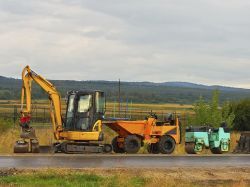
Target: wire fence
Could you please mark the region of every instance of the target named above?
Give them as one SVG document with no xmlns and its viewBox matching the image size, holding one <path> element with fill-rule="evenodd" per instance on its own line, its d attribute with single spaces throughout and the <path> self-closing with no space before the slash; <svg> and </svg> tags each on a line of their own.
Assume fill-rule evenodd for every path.
<svg viewBox="0 0 250 187">
<path fill-rule="evenodd" d="M 158 120 L 163 121 L 167 118 L 168 115 L 172 113 L 176 113 L 180 118 L 183 124 L 187 124 L 187 120 L 191 114 L 186 110 L 173 110 L 173 108 L 168 108 L 163 110 L 161 109 L 155 109 L 153 110 L 149 108 L 132 108 L 129 110 L 125 109 L 117 110 L 112 110 L 114 109 L 108 107 L 106 110 L 105 114 L 105 118 L 108 119 L 115 119 L 136 120 L 143 120 L 152 113 L 156 114 L 158 118 Z M 50 107 L 37 104 L 34 105 L 32 105 L 31 120 L 32 124 L 33 124 L 38 127 L 46 127 L 51 125 L 50 114 Z M 19 119 L 20 115 L 20 105 L 16 104 L 10 104 L 8 105 L 0 105 L 0 118 L 5 119 L 12 120 L 14 126 L 18 124 Z M 62 107 L 62 116 L 65 116 L 65 107 Z"/>
</svg>

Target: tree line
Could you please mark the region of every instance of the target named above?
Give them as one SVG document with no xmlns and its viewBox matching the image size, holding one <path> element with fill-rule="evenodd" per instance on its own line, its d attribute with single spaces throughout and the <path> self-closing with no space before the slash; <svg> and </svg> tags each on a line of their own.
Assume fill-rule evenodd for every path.
<svg viewBox="0 0 250 187">
<path fill-rule="evenodd" d="M 220 105 L 219 98 L 220 93 L 217 89 L 213 93 L 212 99 L 209 101 L 205 101 L 203 97 L 202 96 L 194 103 L 194 107 L 193 110 L 195 114 L 194 116 L 188 119 L 188 124 L 198 126 L 207 125 L 215 127 L 219 127 L 223 123 L 234 130 L 245 131 L 250 131 L 250 99 L 245 99 L 238 101 L 234 101 L 232 102 L 226 101 Z"/>
<path fill-rule="evenodd" d="M 203 97 L 204 101 L 208 102 L 212 97 L 211 89 L 199 88 L 192 87 L 170 86 L 163 83 L 137 82 L 121 82 L 121 97 L 124 102 L 128 100 L 134 103 L 169 103 L 188 104 L 193 104 L 201 94 Z M 79 81 L 57 80 L 50 81 L 55 85 L 62 98 L 66 96 L 67 92 L 71 90 L 92 89 L 97 90 L 101 90 L 105 92 L 107 100 L 113 102 L 118 100 L 118 83 L 114 81 Z M 22 81 L 19 79 L 6 78 L 0 77 L 0 100 L 7 99 L 7 100 L 16 99 L 20 99 L 20 95 L 21 91 Z M 250 90 L 242 89 L 226 89 L 222 87 L 220 90 L 220 95 L 221 97 L 220 102 L 222 103 L 228 100 L 232 101 L 236 101 L 250 96 Z M 49 96 L 37 85 L 33 83 L 32 90 L 32 99 L 45 99 Z"/>
</svg>

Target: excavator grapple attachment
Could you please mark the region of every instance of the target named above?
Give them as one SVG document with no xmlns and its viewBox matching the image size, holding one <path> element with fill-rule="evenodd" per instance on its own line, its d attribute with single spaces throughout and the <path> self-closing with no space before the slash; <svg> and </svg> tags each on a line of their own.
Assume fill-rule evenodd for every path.
<svg viewBox="0 0 250 187">
<path fill-rule="evenodd" d="M 20 135 L 20 138 L 27 139 L 36 139 L 35 129 L 31 127 L 26 129 L 24 128 L 22 128 L 22 131 Z"/>
</svg>

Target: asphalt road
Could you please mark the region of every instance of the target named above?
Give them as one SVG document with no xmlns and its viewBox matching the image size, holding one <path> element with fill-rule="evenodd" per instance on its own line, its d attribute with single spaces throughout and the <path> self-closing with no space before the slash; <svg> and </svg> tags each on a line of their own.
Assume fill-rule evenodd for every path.
<svg viewBox="0 0 250 187">
<path fill-rule="evenodd" d="M 83 168 L 157 168 L 180 167 L 205 167 L 209 168 L 224 167 L 250 167 L 250 155 L 227 155 L 223 156 L 219 155 L 207 156 L 176 156 L 154 155 L 95 155 L 67 155 L 63 154 L 53 155 L 37 155 L 28 154 L 24 155 L 12 155 L 0 156 L 0 168 L 63 168 L 76 168 L 74 169 Z"/>
</svg>

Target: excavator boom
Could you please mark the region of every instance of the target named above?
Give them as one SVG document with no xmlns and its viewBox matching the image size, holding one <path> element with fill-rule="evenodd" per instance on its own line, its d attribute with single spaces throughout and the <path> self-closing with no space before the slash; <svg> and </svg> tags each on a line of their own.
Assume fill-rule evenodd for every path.
<svg viewBox="0 0 250 187">
<path fill-rule="evenodd" d="M 41 76 L 32 71 L 29 66 L 27 66 L 23 69 L 22 74 L 22 78 L 23 82 L 21 96 L 21 126 L 22 126 L 22 122 L 25 122 L 25 125 L 23 125 L 27 127 L 27 123 L 31 116 L 31 91 L 32 81 L 35 81 L 49 96 L 50 104 L 51 102 L 50 112 L 53 128 L 55 139 L 59 140 L 59 134 L 63 129 L 63 125 L 61 115 L 61 102 L 60 95 L 57 91 L 53 84 Z M 24 101 L 26 101 L 26 105 L 24 105 Z"/>
</svg>

